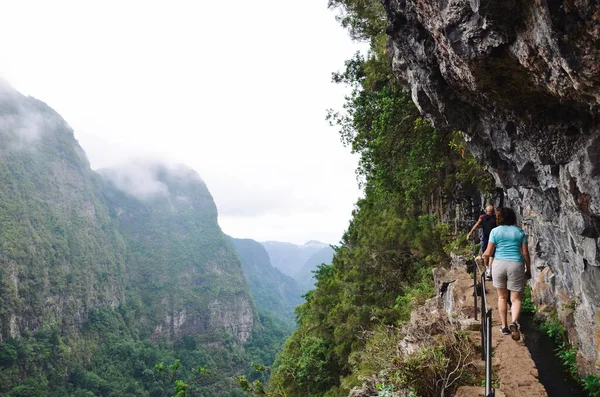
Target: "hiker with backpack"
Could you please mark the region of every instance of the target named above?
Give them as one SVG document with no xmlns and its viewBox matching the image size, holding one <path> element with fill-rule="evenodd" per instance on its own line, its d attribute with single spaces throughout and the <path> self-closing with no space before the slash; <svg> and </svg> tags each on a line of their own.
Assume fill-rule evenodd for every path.
<svg viewBox="0 0 600 397">
<path fill-rule="evenodd" d="M 494 206 L 488 205 L 485 209 L 485 214 L 480 216 L 478 220 L 471 230 L 467 235 L 467 241 L 478 227 L 482 226 L 481 251 L 482 253 L 486 251 L 488 245 L 489 237 L 491 232 L 496 226 L 496 219 Z M 490 257 L 483 257 L 483 262 L 485 266 L 487 279 L 491 279 L 491 273 L 490 268 L 491 262 L 494 258 L 493 251 Z"/>
</svg>

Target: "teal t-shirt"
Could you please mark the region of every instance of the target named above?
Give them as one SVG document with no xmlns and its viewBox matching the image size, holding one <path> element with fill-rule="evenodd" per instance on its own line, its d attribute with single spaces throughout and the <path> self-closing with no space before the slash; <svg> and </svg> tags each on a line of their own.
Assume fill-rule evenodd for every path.
<svg viewBox="0 0 600 397">
<path fill-rule="evenodd" d="M 494 259 L 499 259 L 524 262 L 524 259 L 521 252 L 522 243 L 528 242 L 527 236 L 522 229 L 512 225 L 500 225 L 492 230 L 490 234 L 489 241 L 495 245 L 495 250 Z"/>
</svg>

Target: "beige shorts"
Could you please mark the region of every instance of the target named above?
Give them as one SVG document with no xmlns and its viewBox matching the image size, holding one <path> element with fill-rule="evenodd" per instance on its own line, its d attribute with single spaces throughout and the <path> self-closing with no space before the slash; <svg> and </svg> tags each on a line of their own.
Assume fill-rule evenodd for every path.
<svg viewBox="0 0 600 397">
<path fill-rule="evenodd" d="M 492 266 L 492 275 L 494 288 L 506 288 L 511 291 L 520 292 L 524 292 L 525 280 L 525 267 L 523 262 L 511 261 L 510 260 L 494 259 Z"/>
</svg>

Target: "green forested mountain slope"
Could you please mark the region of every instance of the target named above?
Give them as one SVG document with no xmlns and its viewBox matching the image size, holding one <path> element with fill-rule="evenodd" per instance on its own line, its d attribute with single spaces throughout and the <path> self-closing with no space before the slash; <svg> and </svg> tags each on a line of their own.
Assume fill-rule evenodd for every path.
<svg viewBox="0 0 600 397">
<path fill-rule="evenodd" d="M 38 329 L 45 324 L 54 324 L 64 332 L 70 332 L 86 322 L 89 310 L 102 304 L 115 307 L 124 301 L 124 243 L 99 192 L 98 178 L 91 170 L 84 152 L 74 138 L 72 130 L 62 118 L 44 103 L 31 97 L 25 97 L 0 81 L 0 341 Z"/>
<path fill-rule="evenodd" d="M 265 248 L 259 243 L 250 239 L 239 239 L 231 238 L 231 242 L 235 247 L 242 264 L 255 302 L 259 310 L 265 311 L 269 315 L 283 319 L 290 328 L 290 332 L 295 326 L 293 310 L 304 301 L 301 296 L 303 292 L 296 281 L 272 266 Z"/>
<path fill-rule="evenodd" d="M 107 169 L 99 171 L 106 182 L 105 195 L 127 243 L 127 275 L 132 299 L 139 299 L 143 324 L 148 325 L 156 337 L 176 338 L 192 333 L 207 333 L 225 330 L 237 336 L 241 342 L 245 342 L 252 332 L 255 316 L 249 291 L 240 262 L 218 225 L 216 206 L 205 184 L 195 172 L 182 166 L 176 167 L 148 163 L 144 164 L 139 163 L 122 169 Z M 136 180 L 145 181 L 139 186 L 135 184 Z"/>
<path fill-rule="evenodd" d="M 252 371 L 251 362 L 270 364 L 289 329 L 267 315 L 256 313 L 239 259 L 218 226 L 216 207 L 204 183 L 189 169 L 156 165 L 129 169 L 133 174 L 116 170 L 105 170 L 102 177 L 92 171 L 70 128 L 60 116 L 42 102 L 22 95 L 2 83 L 0 87 L 0 395 L 10 397 L 112 396 L 149 397 L 170 396 L 185 386 L 189 396 L 243 396 L 234 378 L 244 373 L 250 380 L 265 376 Z"/>
</svg>

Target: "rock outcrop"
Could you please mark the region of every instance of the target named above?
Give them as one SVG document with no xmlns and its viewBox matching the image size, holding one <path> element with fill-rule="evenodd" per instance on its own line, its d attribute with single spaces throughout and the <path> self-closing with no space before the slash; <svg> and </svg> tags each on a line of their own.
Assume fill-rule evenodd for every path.
<svg viewBox="0 0 600 397">
<path fill-rule="evenodd" d="M 382 0 L 388 14 L 388 46 L 395 74 L 405 83 L 418 107 L 439 128 L 461 129 L 476 157 L 486 165 L 505 194 L 501 204 L 516 208 L 524 228 L 529 232 L 534 271 L 534 298 L 545 305 L 576 307 L 572 315 L 575 332 L 571 332 L 579 349 L 578 360 L 583 373 L 600 373 L 600 177 L 600 134 L 598 122 L 600 99 L 600 4 L 586 0 L 545 1 L 489 0 Z"/>
</svg>

